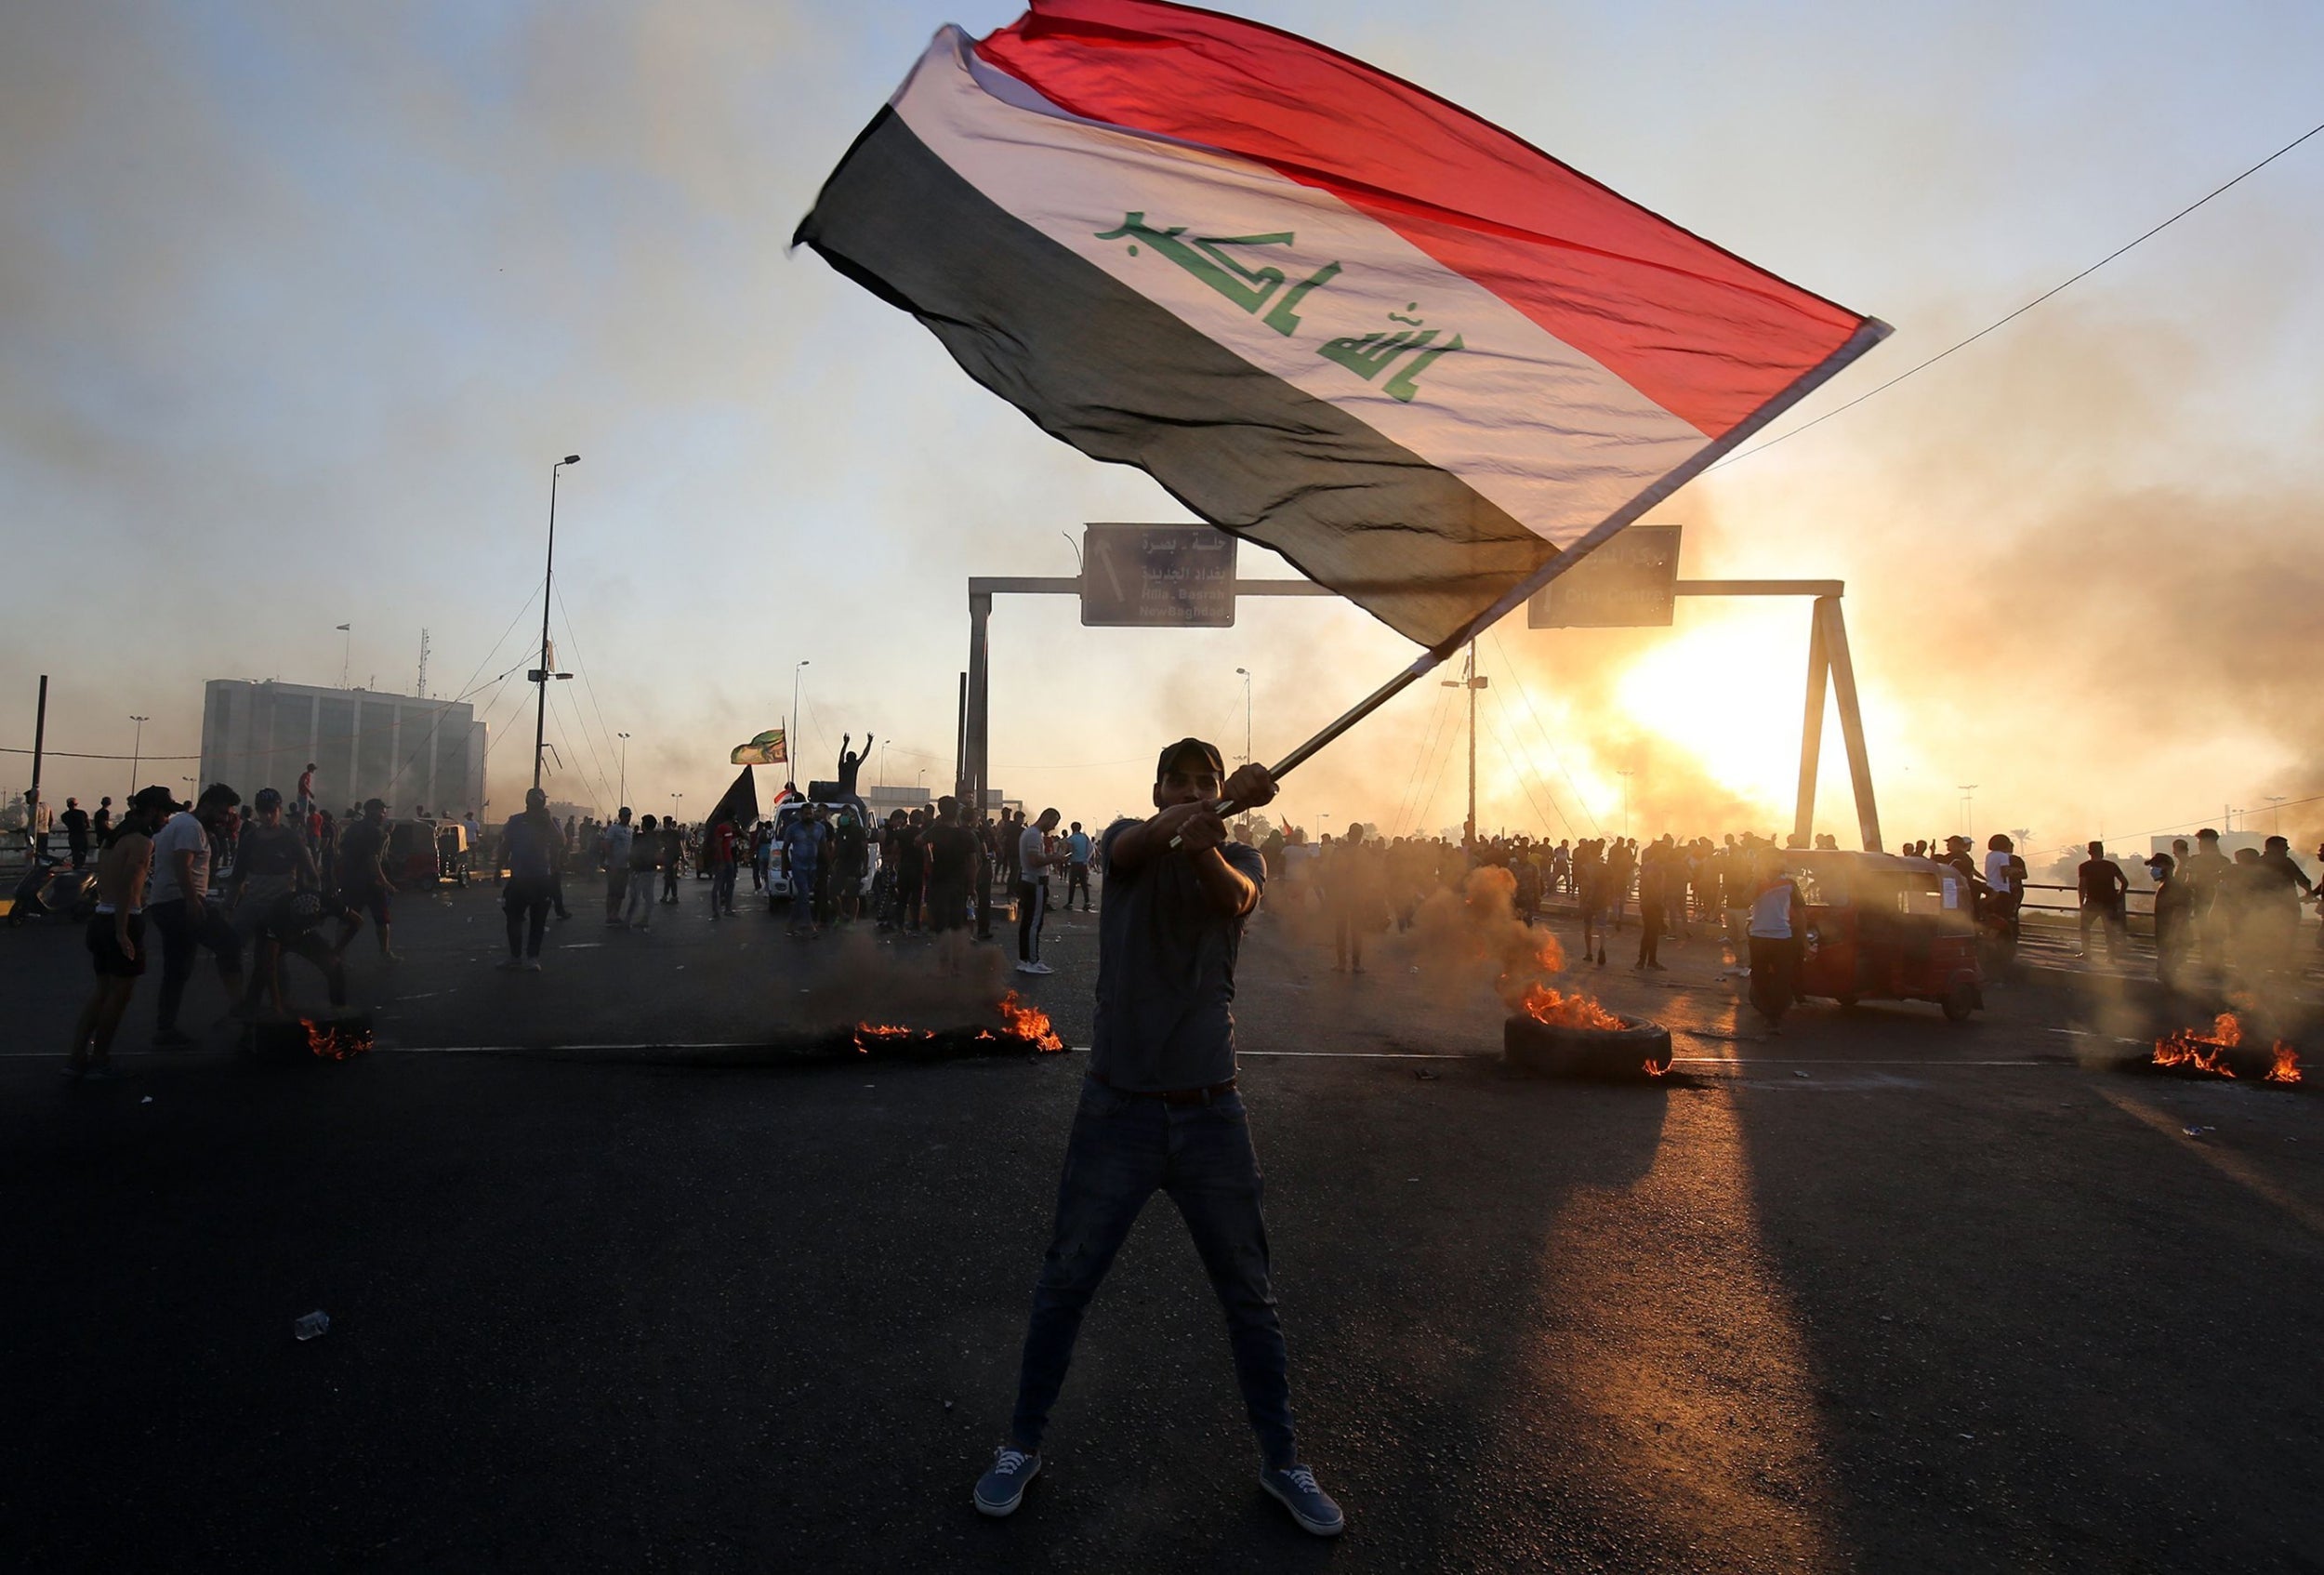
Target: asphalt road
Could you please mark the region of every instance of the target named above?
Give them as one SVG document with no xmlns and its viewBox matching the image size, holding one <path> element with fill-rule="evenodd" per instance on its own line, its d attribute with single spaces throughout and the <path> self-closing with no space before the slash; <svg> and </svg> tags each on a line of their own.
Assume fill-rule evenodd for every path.
<svg viewBox="0 0 2324 1575">
<path fill-rule="evenodd" d="M 1958 1027 L 1924 1006 L 1802 1009 L 1776 1039 L 1745 1026 L 1703 941 L 1674 948 L 1668 976 L 1583 970 L 1606 1000 L 1679 1029 L 1677 1074 L 1658 1085 L 1555 1085 L 1504 1075 L 1491 994 L 1396 942 L 1348 978 L 1287 911 L 1254 926 L 1239 1013 L 1304 1450 L 1351 1518 L 1337 1544 L 1306 1538 L 1260 1492 L 1218 1314 L 1175 1214 L 1150 1209 L 1091 1314 L 1038 1480 L 1011 1521 L 976 1516 L 968 1489 L 999 1437 L 1082 1056 L 702 1067 L 703 1051 L 864 1018 L 938 1026 L 984 1019 L 1012 973 L 934 981 L 923 942 L 790 941 L 762 910 L 712 925 L 696 886 L 645 935 L 604 929 L 578 901 L 539 974 L 502 974 L 489 891 L 404 904 L 396 967 L 356 953 L 357 998 L 376 1010 L 381 1049 L 347 1065 L 252 1067 L 228 1047 L 130 1058 L 125 1082 L 71 1086 L 50 1071 L 85 981 L 77 935 L 32 930 L 0 935 L 0 1211 L 9 1263 L 0 1306 L 0 1568 L 33 1569 L 1105 1569 L 2299 1570 L 2323 1568 L 2324 1127 L 2304 1093 L 2145 1079 L 2107 1065 L 2158 1027 L 2151 1004 L 2046 975 Z M 1073 915 L 1050 942 L 1059 973 L 1032 985 L 1071 1043 L 1086 1042 L 1094 921 Z M 332 1329 L 300 1344 L 291 1322 L 319 1307 Z M 149 978 L 122 1046 L 151 1031 Z M 223 1006 L 205 978 L 188 1016 Z"/>
</svg>

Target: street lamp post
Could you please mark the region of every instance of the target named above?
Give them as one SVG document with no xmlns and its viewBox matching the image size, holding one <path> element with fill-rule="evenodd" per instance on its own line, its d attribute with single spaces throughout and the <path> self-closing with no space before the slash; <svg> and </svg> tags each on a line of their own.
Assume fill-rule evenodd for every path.
<svg viewBox="0 0 2324 1575">
<path fill-rule="evenodd" d="M 1246 746 L 1243 755 L 1243 763 L 1248 764 L 1251 762 L 1251 675 L 1247 668 L 1238 667 L 1235 670 L 1243 678 L 1246 694 Z"/>
<path fill-rule="evenodd" d="M 139 715 L 132 715 L 129 720 L 137 724 L 133 745 L 133 759 L 129 796 L 134 797 L 138 789 L 136 781 L 141 758 L 141 727 L 151 718 Z"/>
<path fill-rule="evenodd" d="M 1623 780 L 1623 834 L 1626 840 L 1631 834 L 1631 780 L 1634 774 L 1634 769 L 1625 768 L 1618 772 Z"/>
<path fill-rule="evenodd" d="M 1974 792 L 1979 784 L 1957 785 L 1962 796 L 1961 802 L 1961 834 L 1974 836 Z"/>
<path fill-rule="evenodd" d="M 799 681 L 804 668 L 812 663 L 807 659 L 802 659 L 796 663 L 794 670 L 794 701 L 790 715 L 786 721 L 786 762 L 789 766 L 789 780 L 797 782 L 797 759 L 799 752 L 798 713 L 799 703 Z"/>
<path fill-rule="evenodd" d="M 534 675 L 539 686 L 536 708 L 536 734 L 533 767 L 533 788 L 541 787 L 545 725 L 547 684 L 554 675 L 549 624 L 553 577 L 554 527 L 558 476 L 562 467 L 578 463 L 581 457 L 575 453 L 552 465 L 552 480 L 548 521 L 548 549 L 544 580 L 544 610 L 540 651 L 540 666 Z"/>
<path fill-rule="evenodd" d="M 670 816 L 671 823 L 677 823 L 679 803 L 684 795 L 680 792 L 673 792 L 669 796 L 672 800 L 672 809 Z"/>
<path fill-rule="evenodd" d="M 617 788 L 617 799 L 622 801 L 616 806 L 617 810 L 627 803 L 626 782 L 626 764 L 627 744 L 631 735 L 628 732 L 619 732 L 617 736 L 621 742 L 621 758 L 619 785 Z"/>
</svg>

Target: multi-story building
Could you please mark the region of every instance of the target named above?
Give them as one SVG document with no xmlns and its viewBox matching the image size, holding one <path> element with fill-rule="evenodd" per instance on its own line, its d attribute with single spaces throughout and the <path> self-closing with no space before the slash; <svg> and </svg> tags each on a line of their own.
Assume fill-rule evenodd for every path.
<svg viewBox="0 0 2324 1575">
<path fill-rule="evenodd" d="M 487 728 L 466 703 L 271 682 L 213 680 L 205 688 L 201 782 L 226 782 L 248 799 L 260 788 L 275 787 L 290 798 L 307 763 L 317 766 L 316 799 L 335 814 L 376 796 L 397 815 L 409 815 L 416 807 L 484 818 Z"/>
</svg>

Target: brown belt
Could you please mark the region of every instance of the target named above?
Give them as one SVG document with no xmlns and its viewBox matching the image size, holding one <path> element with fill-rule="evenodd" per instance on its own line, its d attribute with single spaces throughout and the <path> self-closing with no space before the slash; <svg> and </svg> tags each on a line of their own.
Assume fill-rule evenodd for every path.
<svg viewBox="0 0 2324 1575">
<path fill-rule="evenodd" d="M 1157 1099 L 1169 1106 L 1191 1106 L 1207 1105 L 1235 1090 L 1237 1079 L 1231 1078 L 1220 1083 L 1195 1088 L 1162 1091 L 1133 1091 L 1119 1089 L 1101 1073 L 1090 1071 L 1087 1075 L 1100 1085 L 1130 1097 Z"/>
</svg>

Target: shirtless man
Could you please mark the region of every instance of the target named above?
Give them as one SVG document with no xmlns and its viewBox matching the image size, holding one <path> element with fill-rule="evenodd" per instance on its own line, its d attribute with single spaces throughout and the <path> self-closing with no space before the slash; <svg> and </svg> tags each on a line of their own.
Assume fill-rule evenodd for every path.
<svg viewBox="0 0 2324 1575">
<path fill-rule="evenodd" d="M 99 856 L 97 873 L 98 906 L 86 935 L 97 976 L 96 989 L 79 1017 L 63 1076 L 78 1079 L 105 1080 L 119 1075 L 110 1058 L 111 1045 L 145 963 L 143 907 L 152 864 L 152 832 L 173 807 L 166 788 L 151 786 L 133 797 L 114 837 Z"/>
</svg>

